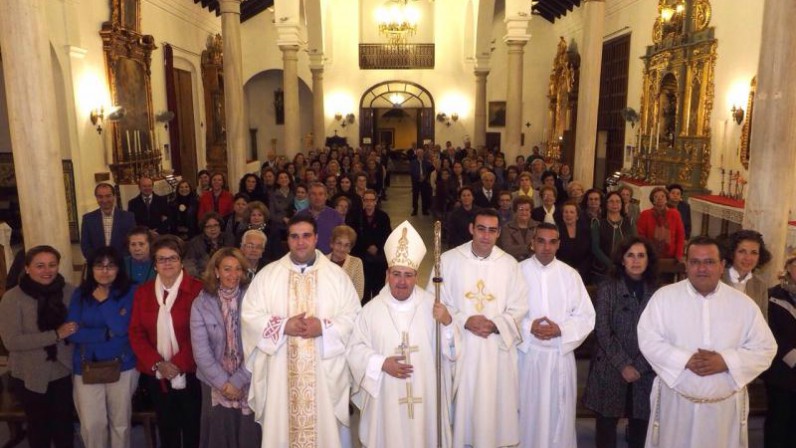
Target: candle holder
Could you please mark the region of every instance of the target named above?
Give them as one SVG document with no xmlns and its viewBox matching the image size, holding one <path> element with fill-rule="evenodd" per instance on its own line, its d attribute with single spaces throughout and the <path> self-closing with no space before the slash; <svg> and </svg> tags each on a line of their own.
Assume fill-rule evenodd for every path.
<svg viewBox="0 0 796 448">
<path fill-rule="evenodd" d="M 725 169 L 723 168 L 719 168 L 721 176 L 721 189 L 719 195 L 719 196 L 723 197 L 727 196 L 727 195 L 724 188 L 725 188 Z"/>
</svg>

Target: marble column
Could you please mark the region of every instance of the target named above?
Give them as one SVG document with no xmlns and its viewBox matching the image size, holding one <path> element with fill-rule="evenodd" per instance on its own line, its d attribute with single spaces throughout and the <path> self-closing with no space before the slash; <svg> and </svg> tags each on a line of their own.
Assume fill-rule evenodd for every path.
<svg viewBox="0 0 796 448">
<path fill-rule="evenodd" d="M 487 77 L 489 74 L 489 69 L 480 69 L 476 68 L 475 72 L 476 80 L 476 87 L 474 113 L 474 130 L 473 147 L 478 148 L 486 144 L 487 105 Z"/>
<path fill-rule="evenodd" d="M 284 133 L 282 147 L 285 154 L 291 159 L 299 152 L 302 151 L 300 129 L 299 100 L 299 86 L 297 64 L 299 47 L 296 45 L 280 45 L 279 47 L 283 54 L 283 81 L 284 103 Z"/>
<path fill-rule="evenodd" d="M 26 249 L 45 244 L 55 247 L 61 254 L 60 270 L 69 282 L 73 280 L 72 252 L 68 224 L 66 195 L 63 179 L 61 144 L 55 98 L 54 78 L 46 14 L 47 8 L 45 0 L 27 0 L 4 3 L 0 21 L 0 47 L 2 51 L 5 85 L 12 150 L 15 161 L 15 171 Z"/>
<path fill-rule="evenodd" d="M 767 1 L 764 8 L 760 57 L 757 74 L 758 82 L 754 107 L 754 128 L 750 147 L 749 182 L 745 205 L 743 227 L 759 231 L 764 237 L 767 246 L 774 256 L 761 273 L 767 284 L 772 285 L 776 280 L 776 273 L 783 268 L 789 213 L 796 195 L 796 178 L 793 171 L 796 166 L 796 133 L 792 125 L 787 124 L 787 117 L 796 117 L 796 93 L 791 82 L 796 78 L 796 60 L 791 56 L 796 45 L 796 33 L 792 25 L 796 19 L 796 2 Z"/>
<path fill-rule="evenodd" d="M 226 143 L 228 174 L 228 184 L 232 190 L 236 190 L 238 186 L 238 180 L 246 173 L 247 149 L 247 126 L 244 109 L 244 100 L 240 22 L 240 8 L 241 0 L 220 0 L 223 44 L 223 61 L 225 104 Z"/>
<path fill-rule="evenodd" d="M 324 92 L 323 74 L 324 70 L 322 65 L 313 65 L 309 68 L 311 69 L 313 86 L 313 132 L 314 148 L 322 148 L 325 142 L 326 133 L 325 128 Z M 307 148 L 302 148 L 303 152 Z"/>
<path fill-rule="evenodd" d="M 585 23 L 584 28 L 583 49 L 581 53 L 581 71 L 579 85 L 577 120 L 575 147 L 573 178 L 581 182 L 588 188 L 595 184 L 594 174 L 600 83 L 604 27 L 605 5 L 604 0 L 583 0 L 582 5 Z"/>
<path fill-rule="evenodd" d="M 507 160 L 514 160 L 521 150 L 522 115 L 523 81 L 523 56 L 524 50 L 527 40 L 506 40 L 506 44 L 508 48 L 507 87 L 505 126 L 504 140 L 501 148 L 505 154 Z"/>
</svg>

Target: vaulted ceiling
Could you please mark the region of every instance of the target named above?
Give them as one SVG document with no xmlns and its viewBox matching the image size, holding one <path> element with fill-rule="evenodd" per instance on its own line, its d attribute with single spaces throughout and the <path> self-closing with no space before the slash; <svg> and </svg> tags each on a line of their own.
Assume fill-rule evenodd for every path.
<svg viewBox="0 0 796 448">
<path fill-rule="evenodd" d="M 552 23 L 557 19 L 561 18 L 581 4 L 581 0 L 537 0 L 532 8 L 532 12 L 542 17 Z"/>
<path fill-rule="evenodd" d="M 241 5 L 241 22 L 243 22 L 274 5 L 274 0 L 242 0 Z M 219 0 L 193 0 L 195 4 L 201 4 L 201 6 L 216 14 L 217 16 L 220 15 L 220 9 Z"/>
</svg>

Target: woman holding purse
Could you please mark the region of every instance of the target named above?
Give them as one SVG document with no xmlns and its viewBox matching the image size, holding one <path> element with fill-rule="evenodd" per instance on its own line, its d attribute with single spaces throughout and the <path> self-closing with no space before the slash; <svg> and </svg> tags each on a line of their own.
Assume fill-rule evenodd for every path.
<svg viewBox="0 0 796 448">
<path fill-rule="evenodd" d="M 74 401 L 79 416 L 81 437 L 86 448 L 130 448 L 130 421 L 132 412 L 131 399 L 138 383 L 139 374 L 135 369 L 136 360 L 131 348 L 128 336 L 128 330 L 133 304 L 133 289 L 123 267 L 123 259 L 116 249 L 108 246 L 97 250 L 88 261 L 83 280 L 79 288 L 73 293 L 69 308 L 68 320 L 77 323 L 79 330 L 67 339 L 73 343 Z"/>
<path fill-rule="evenodd" d="M 165 448 L 198 447 L 201 401 L 200 384 L 196 377 L 196 366 L 193 356 L 189 324 L 192 304 L 202 288 L 202 283 L 184 271 L 183 260 L 185 254 L 183 241 L 174 235 L 165 235 L 157 238 L 151 249 L 157 273 L 155 280 L 144 283 L 136 290 L 129 332 L 131 345 L 137 359 L 137 369 L 144 374 L 143 382 L 153 400 L 155 409 L 161 446 Z"/>
</svg>

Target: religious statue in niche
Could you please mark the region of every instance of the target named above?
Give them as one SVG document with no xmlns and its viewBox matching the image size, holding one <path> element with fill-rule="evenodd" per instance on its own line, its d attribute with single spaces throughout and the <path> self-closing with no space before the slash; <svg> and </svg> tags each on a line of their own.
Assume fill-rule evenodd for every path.
<svg viewBox="0 0 796 448">
<path fill-rule="evenodd" d="M 667 142 L 668 147 L 672 147 L 674 144 L 676 117 L 677 105 L 677 98 L 674 92 L 664 92 L 662 95 L 662 103 L 661 107 L 662 115 L 662 139 Z"/>
<path fill-rule="evenodd" d="M 277 125 L 284 125 L 284 93 L 281 88 L 274 91 L 274 100 L 275 120 Z"/>
</svg>

